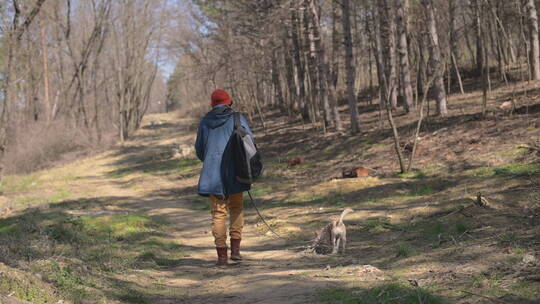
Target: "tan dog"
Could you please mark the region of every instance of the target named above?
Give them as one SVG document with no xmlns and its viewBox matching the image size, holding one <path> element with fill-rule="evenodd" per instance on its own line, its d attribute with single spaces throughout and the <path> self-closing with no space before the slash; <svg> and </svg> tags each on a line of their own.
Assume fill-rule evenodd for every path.
<svg viewBox="0 0 540 304">
<path fill-rule="evenodd" d="M 343 221 L 345 216 L 353 211 L 352 209 L 348 208 L 342 212 L 340 217 L 338 221 L 333 221 L 326 225 L 320 232 L 316 232 L 316 236 L 310 248 L 314 251 L 324 242 L 329 242 L 332 246 L 332 254 L 337 254 L 339 249 L 340 243 L 341 241 L 342 249 L 342 254 L 344 254 L 347 240 L 346 235 L 346 227 Z"/>
</svg>

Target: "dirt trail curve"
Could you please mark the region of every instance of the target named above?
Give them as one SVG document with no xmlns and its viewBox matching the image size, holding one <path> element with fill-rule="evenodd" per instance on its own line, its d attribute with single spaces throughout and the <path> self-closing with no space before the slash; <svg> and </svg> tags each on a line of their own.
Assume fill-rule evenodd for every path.
<svg viewBox="0 0 540 304">
<path fill-rule="evenodd" d="M 323 264 L 315 258 L 303 256 L 298 243 L 292 244 L 284 240 L 261 234 L 254 225 L 258 221 L 253 209 L 246 210 L 247 216 L 241 250 L 246 260 L 236 266 L 223 269 L 214 266 L 216 255 L 211 232 L 210 213 L 205 199 L 194 196 L 196 190 L 198 167 L 187 172 L 178 169 L 178 174 L 162 176 L 155 174 L 150 177 L 145 173 L 161 170 L 157 167 L 171 161 L 166 155 L 173 143 L 182 143 L 190 147 L 194 141 L 193 121 L 176 121 L 167 116 L 159 116 L 160 122 L 145 127 L 131 140 L 110 156 L 103 158 L 102 166 L 93 168 L 91 174 L 95 176 L 102 176 L 95 186 L 100 188 L 101 195 L 122 196 L 125 202 L 122 206 L 132 212 L 140 212 L 165 219 L 169 224 L 172 231 L 168 234 L 171 241 L 181 244 L 186 254 L 179 265 L 152 270 L 146 270 L 127 275 L 123 278 L 136 283 L 141 287 L 156 281 L 163 287 L 161 292 L 149 291 L 150 303 L 318 303 L 318 290 L 333 284 L 327 277 L 317 281 L 306 275 L 306 271 L 325 268 L 327 264 Z M 192 159 L 182 161 L 192 164 L 197 162 Z M 115 174 L 111 177 L 111 168 Z"/>
</svg>

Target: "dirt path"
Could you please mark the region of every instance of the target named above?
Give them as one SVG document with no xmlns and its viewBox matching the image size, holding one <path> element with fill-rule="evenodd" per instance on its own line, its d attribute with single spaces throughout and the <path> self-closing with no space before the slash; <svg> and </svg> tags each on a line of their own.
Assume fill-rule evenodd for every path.
<svg viewBox="0 0 540 304">
<path fill-rule="evenodd" d="M 243 244 L 243 252 L 245 259 L 241 264 L 227 269 L 221 269 L 213 266 L 216 258 L 215 250 L 212 245 L 214 240 L 209 230 L 210 220 L 208 212 L 192 211 L 189 207 L 189 202 L 181 203 L 158 203 L 150 214 L 162 216 L 172 223 L 178 231 L 173 235 L 177 241 L 190 249 L 190 254 L 186 257 L 186 261 L 179 266 L 154 275 L 167 280 L 166 286 L 186 292 L 187 302 L 192 303 L 310 303 L 318 302 L 312 297 L 317 288 L 326 286 L 326 282 L 315 282 L 302 279 L 301 273 L 315 266 L 303 260 L 301 254 L 289 249 L 285 241 L 277 240 L 259 235 L 252 224 L 248 222 L 245 228 Z M 163 299 L 158 303 L 177 303 L 177 299 Z M 174 277 L 181 273 L 181 278 Z"/>
</svg>

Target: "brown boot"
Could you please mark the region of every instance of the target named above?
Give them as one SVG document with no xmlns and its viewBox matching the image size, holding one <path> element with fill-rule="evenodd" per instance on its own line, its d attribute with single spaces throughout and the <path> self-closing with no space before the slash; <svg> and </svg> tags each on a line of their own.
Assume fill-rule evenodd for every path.
<svg viewBox="0 0 540 304">
<path fill-rule="evenodd" d="M 216 265 L 219 266 L 227 266 L 228 264 L 227 248 L 226 247 L 220 248 L 221 247 L 216 247 L 218 259 Z"/>
<path fill-rule="evenodd" d="M 230 240 L 231 244 L 231 259 L 235 261 L 240 261 L 242 260 L 242 256 L 240 254 L 240 245 L 241 239 L 232 239 Z"/>
</svg>

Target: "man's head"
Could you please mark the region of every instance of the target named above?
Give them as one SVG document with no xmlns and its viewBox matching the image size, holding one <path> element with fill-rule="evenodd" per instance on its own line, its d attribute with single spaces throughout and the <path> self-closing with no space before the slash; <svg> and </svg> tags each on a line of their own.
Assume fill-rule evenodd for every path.
<svg viewBox="0 0 540 304">
<path fill-rule="evenodd" d="M 214 107 L 220 105 L 225 105 L 230 106 L 234 103 L 233 102 L 229 94 L 225 91 L 221 89 L 216 89 L 211 95 L 211 103 L 212 107 Z"/>
</svg>

